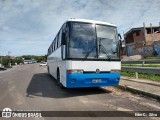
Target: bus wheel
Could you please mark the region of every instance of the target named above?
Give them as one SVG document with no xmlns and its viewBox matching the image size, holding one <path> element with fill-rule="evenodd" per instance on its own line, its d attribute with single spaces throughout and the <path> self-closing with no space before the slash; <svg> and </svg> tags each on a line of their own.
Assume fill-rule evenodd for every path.
<svg viewBox="0 0 160 120">
<path fill-rule="evenodd" d="M 58 84 L 60 87 L 60 88 L 64 89 L 65 88 L 60 81 L 60 73 L 58 69 L 57 71 L 57 80 Z"/>
<path fill-rule="evenodd" d="M 65 87 L 61 84 L 63 83 L 59 83 L 59 85 L 61 89 L 65 89 Z"/>
<path fill-rule="evenodd" d="M 47 66 L 48 73 L 50 77 L 52 77 L 49 70 L 49 67 Z"/>
<path fill-rule="evenodd" d="M 47 70 L 49 74 L 49 67 L 47 65 Z"/>
<path fill-rule="evenodd" d="M 60 76 L 59 69 L 57 69 L 57 82 L 60 83 Z"/>
</svg>

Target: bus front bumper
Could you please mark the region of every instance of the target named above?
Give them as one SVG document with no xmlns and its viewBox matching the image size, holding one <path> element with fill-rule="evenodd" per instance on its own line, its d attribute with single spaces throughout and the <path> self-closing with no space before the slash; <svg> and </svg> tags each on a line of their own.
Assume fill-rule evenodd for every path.
<svg viewBox="0 0 160 120">
<path fill-rule="evenodd" d="M 95 87 L 110 86 L 118 86 L 119 84 L 120 78 L 120 74 L 118 73 L 103 73 L 101 74 L 67 74 L 66 87 L 69 88 L 75 88 L 90 87 Z"/>
</svg>

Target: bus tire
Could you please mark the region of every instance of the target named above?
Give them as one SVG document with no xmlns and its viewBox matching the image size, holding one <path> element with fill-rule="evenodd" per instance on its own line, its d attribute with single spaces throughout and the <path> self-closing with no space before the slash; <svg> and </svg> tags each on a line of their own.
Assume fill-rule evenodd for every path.
<svg viewBox="0 0 160 120">
<path fill-rule="evenodd" d="M 60 76 L 59 67 L 57 70 L 57 82 L 60 83 Z"/>
<path fill-rule="evenodd" d="M 49 66 L 47 66 L 47 70 L 50 75 L 49 70 Z"/>
<path fill-rule="evenodd" d="M 63 83 L 59 83 L 59 85 L 61 89 L 65 89 L 65 87 L 61 84 Z"/>
<path fill-rule="evenodd" d="M 65 88 L 60 81 L 60 76 L 59 67 L 57 70 L 57 80 L 58 84 L 62 90 L 63 89 Z"/>
<path fill-rule="evenodd" d="M 50 77 L 51 77 L 50 71 L 49 70 L 49 66 L 47 66 L 47 70 Z"/>
</svg>

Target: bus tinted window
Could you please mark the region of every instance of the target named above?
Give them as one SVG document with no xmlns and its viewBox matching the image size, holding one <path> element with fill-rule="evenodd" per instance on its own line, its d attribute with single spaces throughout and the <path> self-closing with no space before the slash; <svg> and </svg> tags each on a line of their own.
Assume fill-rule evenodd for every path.
<svg viewBox="0 0 160 120">
<path fill-rule="evenodd" d="M 52 52 L 54 51 L 53 46 L 53 41 L 51 46 Z"/>
<path fill-rule="evenodd" d="M 57 36 L 55 39 L 55 51 L 57 48 Z"/>
<path fill-rule="evenodd" d="M 62 30 L 60 30 L 58 40 L 58 47 L 60 47 L 61 43 Z"/>
<path fill-rule="evenodd" d="M 54 40 L 52 46 L 53 52 L 54 50 Z"/>
<path fill-rule="evenodd" d="M 116 28 L 114 27 L 105 26 L 101 25 L 96 25 L 97 39 L 100 45 L 99 52 L 99 58 L 102 58 L 107 59 L 106 50 L 107 52 L 110 56 L 112 59 L 118 58 L 116 51 L 117 40 L 116 37 Z"/>
<path fill-rule="evenodd" d="M 76 23 L 72 23 L 71 25 L 71 29 L 69 45 L 68 44 L 69 48 L 69 57 L 76 58 L 84 58 L 88 53 L 88 52 L 92 50 L 92 54 L 91 54 L 87 57 L 95 58 L 96 56 L 96 39 L 95 28 L 92 24 Z"/>
</svg>

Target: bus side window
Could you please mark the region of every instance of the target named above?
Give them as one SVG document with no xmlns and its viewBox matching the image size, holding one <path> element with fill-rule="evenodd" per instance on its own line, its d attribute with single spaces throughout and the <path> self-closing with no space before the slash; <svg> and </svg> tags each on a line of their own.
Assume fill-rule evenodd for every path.
<svg viewBox="0 0 160 120">
<path fill-rule="evenodd" d="M 55 39 L 55 51 L 57 48 L 57 36 Z"/>
<path fill-rule="evenodd" d="M 65 24 L 65 27 L 63 27 L 62 34 L 62 42 L 61 40 L 62 43 L 60 44 L 65 45 L 66 45 L 69 40 L 69 28 L 68 24 Z"/>
<path fill-rule="evenodd" d="M 55 38 L 54 40 L 54 52 L 55 50 Z"/>
<path fill-rule="evenodd" d="M 50 47 L 49 49 L 49 56 L 50 54 Z"/>
<path fill-rule="evenodd" d="M 52 45 L 50 46 L 51 48 L 50 47 L 51 50 L 51 54 L 53 52 L 52 49 Z"/>
<path fill-rule="evenodd" d="M 54 46 L 53 48 L 54 44 L 52 41 L 52 52 L 54 52 Z"/>
<path fill-rule="evenodd" d="M 54 53 L 54 42 L 53 40 L 52 47 Z"/>
<path fill-rule="evenodd" d="M 62 30 L 60 30 L 58 37 L 58 47 L 60 47 L 61 46 L 61 42 Z"/>
<path fill-rule="evenodd" d="M 56 41 L 57 43 L 56 48 L 58 48 L 58 36 L 57 34 Z"/>
<path fill-rule="evenodd" d="M 65 23 L 62 27 L 61 34 L 61 43 L 62 45 L 66 45 L 66 25 Z"/>
<path fill-rule="evenodd" d="M 66 28 L 66 44 L 69 40 L 69 27 L 67 23 Z"/>
</svg>

